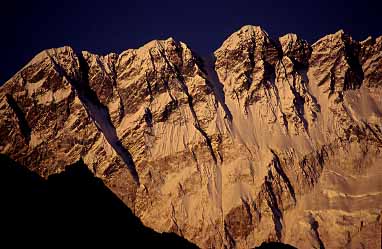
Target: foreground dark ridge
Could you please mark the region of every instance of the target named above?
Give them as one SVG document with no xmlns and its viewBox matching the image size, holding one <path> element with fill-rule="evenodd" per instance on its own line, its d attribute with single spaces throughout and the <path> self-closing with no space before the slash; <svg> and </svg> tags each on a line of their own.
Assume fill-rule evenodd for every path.
<svg viewBox="0 0 382 249">
<path fill-rule="evenodd" d="M 63 171 L 70 165 L 82 160 L 92 173 L 117 195 L 145 225 L 159 232 L 173 232 L 203 248 L 256 248 L 265 241 L 286 243 L 299 248 L 380 248 L 381 205 L 382 187 L 380 183 L 382 156 L 382 37 L 356 41 L 342 31 L 327 35 L 311 45 L 295 34 L 287 34 L 273 41 L 262 28 L 257 26 L 245 26 L 228 37 L 211 58 L 202 59 L 185 44 L 171 39 L 149 42 L 140 48 L 127 50 L 120 54 L 97 55 L 86 52 L 75 52 L 69 47 L 46 50 L 39 54 L 0 89 L 0 152 L 45 178 Z"/>
<path fill-rule="evenodd" d="M 90 245 L 101 243 L 110 243 L 116 245 L 122 243 L 129 248 L 197 248 L 196 246 L 173 233 L 157 233 L 151 229 L 144 226 L 125 204 L 108 189 L 99 179 L 94 177 L 82 161 L 70 166 L 62 173 L 49 176 L 46 181 L 36 174 L 19 165 L 5 155 L 0 155 L 0 166 L 1 183 L 0 188 L 2 199 L 1 218 L 2 238 L 10 241 L 14 238 L 11 245 L 15 246 L 19 243 L 23 244 L 27 237 L 30 241 L 27 246 L 46 246 L 49 242 L 53 248 L 61 243 L 67 244 L 72 243 L 76 244 L 86 242 Z"/>
</svg>

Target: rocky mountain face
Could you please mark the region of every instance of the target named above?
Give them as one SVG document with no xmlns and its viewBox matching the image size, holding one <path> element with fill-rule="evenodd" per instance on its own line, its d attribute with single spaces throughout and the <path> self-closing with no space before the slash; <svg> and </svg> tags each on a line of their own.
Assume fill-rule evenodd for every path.
<svg viewBox="0 0 382 249">
<path fill-rule="evenodd" d="M 139 217 L 143 224 L 159 232 L 173 232 L 203 248 L 253 248 L 265 241 L 283 242 L 299 248 L 380 248 L 382 219 L 382 37 L 358 42 L 342 31 L 325 36 L 312 45 L 294 34 L 287 34 L 273 41 L 261 27 L 245 26 L 228 38 L 211 58 L 201 58 L 185 44 L 172 39 L 152 41 L 138 49 L 129 49 L 120 54 L 97 55 L 87 52 L 76 53 L 69 47 L 45 50 L 39 54 L 0 88 L 0 152 L 43 177 L 64 171 L 66 167 L 82 160 L 93 174 L 99 178 Z"/>
</svg>

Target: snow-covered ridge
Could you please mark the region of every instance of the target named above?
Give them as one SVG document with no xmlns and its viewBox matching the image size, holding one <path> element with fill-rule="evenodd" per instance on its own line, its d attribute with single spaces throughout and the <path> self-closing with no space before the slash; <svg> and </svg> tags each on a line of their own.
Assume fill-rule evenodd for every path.
<svg viewBox="0 0 382 249">
<path fill-rule="evenodd" d="M 381 174 L 382 108 L 382 38 L 368 39 L 359 43 L 342 31 L 329 35 L 310 45 L 296 34 L 287 34 L 273 41 L 261 27 L 246 26 L 230 36 L 213 55 L 203 58 L 196 54 L 184 43 L 172 39 L 156 40 L 136 49 L 129 49 L 120 54 L 97 55 L 89 52 L 76 52 L 69 47 L 46 50 L 36 57 L 0 88 L 0 150 L 21 164 L 46 177 L 81 159 L 95 175 L 101 178 L 134 212 L 144 224 L 158 231 L 174 232 L 204 248 L 253 248 L 265 241 L 281 241 L 300 248 L 307 248 L 380 247 Z"/>
</svg>

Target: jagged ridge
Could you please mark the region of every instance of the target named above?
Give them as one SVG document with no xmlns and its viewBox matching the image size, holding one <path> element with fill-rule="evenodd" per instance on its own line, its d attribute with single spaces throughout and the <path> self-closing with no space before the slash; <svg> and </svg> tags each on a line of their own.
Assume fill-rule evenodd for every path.
<svg viewBox="0 0 382 249">
<path fill-rule="evenodd" d="M 380 174 L 377 166 L 381 162 L 382 120 L 381 99 L 382 37 L 356 42 L 342 31 L 322 38 L 311 46 L 295 34 L 287 34 L 274 42 L 261 27 L 245 26 L 228 38 L 214 54 L 214 58 L 202 59 L 183 43 L 170 38 L 163 41 L 153 41 L 138 49 L 130 49 L 119 55 L 98 56 L 87 52 L 76 53 L 68 47 L 43 51 L 0 89 L 1 131 L 4 139 L 0 144 L 0 150 L 20 163 L 44 176 L 58 172 L 80 159 L 142 219 L 143 223 L 158 231 L 175 232 L 204 248 L 245 248 L 258 246 L 264 241 L 281 241 L 300 247 L 324 247 L 338 248 L 349 244 L 348 230 L 357 229 L 358 221 L 368 225 L 353 239 L 354 246 L 365 243 L 371 248 L 378 247 L 378 240 L 365 241 L 362 237 L 378 238 L 376 227 L 381 222 L 377 211 L 381 209 L 378 199 L 382 191 L 376 180 Z M 345 226 L 338 225 L 345 209 L 350 222 Z M 356 202 L 352 199 L 357 193 L 368 197 Z M 344 191 L 344 197 L 331 194 Z"/>
</svg>

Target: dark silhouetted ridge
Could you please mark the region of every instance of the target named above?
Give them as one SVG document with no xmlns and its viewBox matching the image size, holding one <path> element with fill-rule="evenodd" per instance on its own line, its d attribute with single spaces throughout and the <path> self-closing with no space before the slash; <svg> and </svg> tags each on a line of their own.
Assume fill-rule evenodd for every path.
<svg viewBox="0 0 382 249">
<path fill-rule="evenodd" d="M 68 243 L 74 247 L 79 243 L 87 245 L 98 245 L 107 243 L 107 245 L 121 245 L 121 248 L 197 248 L 196 246 L 173 233 L 158 233 L 151 229 L 144 226 L 141 222 L 122 201 L 115 196 L 103 183 L 100 179 L 94 177 L 82 161 L 67 167 L 65 171 L 59 174 L 52 175 L 46 180 L 16 163 L 7 156 L 0 154 L 0 182 L 1 210 L 0 218 L 1 238 L 5 238 L 0 244 L 7 242 L 15 244 L 22 243 L 35 246 L 56 246 Z"/>
<path fill-rule="evenodd" d="M 278 242 L 263 242 L 260 247 L 255 247 L 255 249 L 297 249 L 297 248 L 287 244 L 285 244 Z"/>
</svg>

